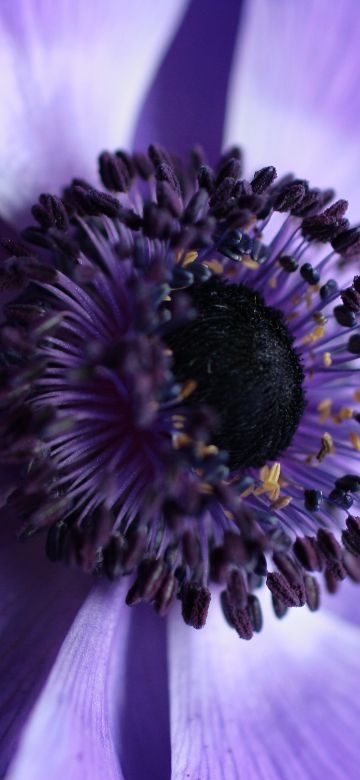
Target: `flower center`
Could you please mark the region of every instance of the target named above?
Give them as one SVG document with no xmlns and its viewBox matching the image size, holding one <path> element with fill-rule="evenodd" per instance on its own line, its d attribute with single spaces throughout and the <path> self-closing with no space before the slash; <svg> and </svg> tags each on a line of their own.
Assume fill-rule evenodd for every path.
<svg viewBox="0 0 360 780">
<path fill-rule="evenodd" d="M 289 445 L 298 426 L 304 408 L 303 373 L 299 357 L 293 347 L 293 341 L 279 311 L 265 305 L 261 295 L 242 284 L 232 284 L 214 279 L 202 284 L 194 285 L 187 290 L 196 313 L 193 320 L 169 332 L 165 339 L 173 352 L 173 370 L 177 381 L 196 380 L 196 389 L 189 397 L 187 404 L 211 406 L 217 414 L 218 422 L 214 438 L 215 445 L 229 453 L 230 468 L 261 466 L 268 460 L 273 460 Z"/>
</svg>

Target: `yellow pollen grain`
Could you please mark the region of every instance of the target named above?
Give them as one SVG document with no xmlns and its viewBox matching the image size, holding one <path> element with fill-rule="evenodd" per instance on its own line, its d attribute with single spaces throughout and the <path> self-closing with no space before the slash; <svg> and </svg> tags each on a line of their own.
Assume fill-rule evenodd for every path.
<svg viewBox="0 0 360 780">
<path fill-rule="evenodd" d="M 175 434 L 173 437 L 173 445 L 174 449 L 179 449 L 184 446 L 191 444 L 192 440 L 187 434 L 183 433 L 181 434 Z"/>
<path fill-rule="evenodd" d="M 325 367 L 330 367 L 332 364 L 332 360 L 331 353 L 328 351 L 323 354 L 323 363 Z"/>
<path fill-rule="evenodd" d="M 230 511 L 228 510 L 224 510 L 224 514 L 228 519 L 233 520 L 234 520 L 234 514 Z"/>
<path fill-rule="evenodd" d="M 316 456 L 317 459 L 320 463 L 324 459 L 326 455 L 334 453 L 334 449 L 332 436 L 326 431 L 321 438 L 321 444 L 320 449 Z"/>
<path fill-rule="evenodd" d="M 246 255 L 245 255 L 241 258 L 242 264 L 242 265 L 251 270 L 256 270 L 260 267 L 259 263 L 254 260 L 250 257 Z"/>
<path fill-rule="evenodd" d="M 327 319 L 322 312 L 316 312 L 312 315 L 312 319 L 318 324 L 323 326 L 327 323 Z"/>
<path fill-rule="evenodd" d="M 272 501 L 277 500 L 280 492 L 280 487 L 278 483 L 281 468 L 280 463 L 276 462 L 271 467 L 265 466 L 261 468 L 259 474 L 262 485 L 254 490 L 254 495 L 260 495 L 266 492 Z"/>
<path fill-rule="evenodd" d="M 199 444 L 197 448 L 197 452 L 201 457 L 205 457 L 218 454 L 219 450 L 215 445 L 207 445 Z"/>
<path fill-rule="evenodd" d="M 194 380 L 190 379 L 186 381 L 182 387 L 179 395 L 179 399 L 182 400 L 186 399 L 188 397 L 195 391 L 197 387 L 197 382 Z"/>
<path fill-rule="evenodd" d="M 183 262 L 183 266 L 186 266 L 196 260 L 198 256 L 198 252 L 196 251 L 191 251 L 186 254 Z"/>
<path fill-rule="evenodd" d="M 206 261 L 205 265 L 212 271 L 217 274 L 222 274 L 223 270 L 223 266 L 222 265 L 218 260 L 214 259 L 215 260 Z"/>
<path fill-rule="evenodd" d="M 269 284 L 270 288 L 275 289 L 276 289 L 277 285 L 277 279 L 274 275 L 269 281 Z"/>
<path fill-rule="evenodd" d="M 204 482 L 200 484 L 200 492 L 204 494 L 212 494 L 213 492 L 213 486 L 207 483 Z"/>
<path fill-rule="evenodd" d="M 275 501 L 271 503 L 271 508 L 275 510 L 280 510 L 288 506 L 292 500 L 292 497 L 288 496 L 284 496 L 279 498 Z"/>
<path fill-rule="evenodd" d="M 341 421 L 348 419 L 351 419 L 353 416 L 353 409 L 350 407 L 343 407 L 340 409 L 339 416 Z"/>
<path fill-rule="evenodd" d="M 302 342 L 302 343 L 306 344 L 307 343 L 311 343 L 320 339 L 325 335 L 325 330 L 323 326 L 319 325 L 318 325 L 310 333 L 303 337 Z"/>
<path fill-rule="evenodd" d="M 355 390 L 353 394 L 353 397 L 356 402 L 360 403 L 360 390 Z"/>
<path fill-rule="evenodd" d="M 300 304 L 301 300 L 301 296 L 299 295 L 295 295 L 291 298 L 291 302 L 293 305 L 297 305 Z"/>
<path fill-rule="evenodd" d="M 317 405 L 317 410 L 320 414 L 320 423 L 322 424 L 328 419 L 330 412 L 332 404 L 332 403 L 331 399 L 324 399 Z"/>
<path fill-rule="evenodd" d="M 360 438 L 359 434 L 352 432 L 349 433 L 349 438 L 351 442 L 352 445 L 357 452 L 360 452 Z"/>
<path fill-rule="evenodd" d="M 310 289 L 306 292 L 305 296 L 306 304 L 308 309 L 311 309 L 312 305 L 312 295 Z"/>
</svg>

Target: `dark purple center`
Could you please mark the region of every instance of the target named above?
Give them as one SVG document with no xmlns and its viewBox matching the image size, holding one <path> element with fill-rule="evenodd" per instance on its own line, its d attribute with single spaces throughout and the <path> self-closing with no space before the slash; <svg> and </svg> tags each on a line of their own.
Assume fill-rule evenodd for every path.
<svg viewBox="0 0 360 780">
<path fill-rule="evenodd" d="M 213 441 L 220 449 L 228 451 L 230 468 L 262 466 L 269 460 L 274 460 L 291 442 L 304 409 L 303 372 L 300 360 L 293 346 L 293 340 L 279 311 L 266 306 L 260 295 L 243 285 L 229 284 L 214 278 L 207 282 L 190 287 L 187 291 L 197 315 L 192 321 L 169 332 L 165 338 L 173 353 L 173 371 L 178 381 L 195 380 L 198 386 L 186 402 L 190 405 L 205 405 L 213 408 L 217 414 L 218 424 Z"/>
</svg>

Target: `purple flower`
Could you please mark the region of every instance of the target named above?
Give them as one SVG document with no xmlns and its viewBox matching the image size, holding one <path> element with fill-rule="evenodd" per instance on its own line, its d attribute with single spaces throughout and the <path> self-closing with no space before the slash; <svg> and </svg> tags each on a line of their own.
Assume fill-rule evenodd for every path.
<svg viewBox="0 0 360 780">
<path fill-rule="evenodd" d="M 355 2 L 340 2 L 330 18 L 326 1 L 311 2 L 305 12 L 301 5 L 261 0 L 249 3 L 157 3 L 146 18 L 147 5 L 61 3 L 56 16 L 46 3 L 5 3 L 0 15 L 3 115 L 0 125 L 4 173 L 0 190 L 1 215 L 12 225 L 2 232 L 1 303 L 1 373 L 3 645 L 0 774 L 12 778 L 174 778 L 356 777 L 359 756 L 355 732 L 358 707 L 352 689 L 358 673 L 355 585 L 360 580 L 359 455 L 359 231 L 348 220 L 348 195 L 359 209 L 355 168 L 359 114 L 353 94 L 360 17 Z M 245 141 L 251 164 L 245 164 L 237 140 Z M 321 597 L 340 617 L 318 610 Z M 329 27 L 329 37 L 318 43 L 324 17 Z M 224 112 L 227 150 L 220 158 Z M 340 41 L 346 55 L 334 56 Z M 93 161 L 100 151 L 98 177 Z"/>
</svg>

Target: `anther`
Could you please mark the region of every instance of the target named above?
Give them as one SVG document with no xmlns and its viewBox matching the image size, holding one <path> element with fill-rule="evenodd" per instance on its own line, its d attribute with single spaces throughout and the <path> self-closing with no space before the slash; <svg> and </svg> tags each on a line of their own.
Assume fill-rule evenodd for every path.
<svg viewBox="0 0 360 780">
<path fill-rule="evenodd" d="M 334 308 L 334 315 L 336 320 L 339 324 L 344 327 L 352 327 L 356 322 L 356 315 L 354 311 L 350 310 L 347 306 L 343 305 L 339 305 Z"/>
<path fill-rule="evenodd" d="M 322 502 L 322 491 L 318 490 L 310 489 L 306 489 L 304 492 L 304 499 L 305 507 L 308 511 L 315 512 L 319 510 Z"/>
<path fill-rule="evenodd" d="M 314 537 L 298 537 L 295 542 L 293 547 L 296 557 L 304 568 L 309 571 L 321 571 L 323 567 L 323 560 Z"/>
<path fill-rule="evenodd" d="M 347 550 L 351 553 L 356 556 L 360 556 L 360 517 L 349 516 L 346 522 L 347 528 L 348 529 L 342 532 L 342 541 Z"/>
<path fill-rule="evenodd" d="M 317 535 L 317 544 L 320 551 L 321 551 L 328 561 L 334 560 L 336 561 L 340 561 L 342 556 L 342 550 L 341 546 L 334 535 L 330 532 L 323 529 L 319 529 Z"/>
<path fill-rule="evenodd" d="M 306 282 L 310 285 L 316 285 L 320 279 L 320 275 L 318 271 L 312 267 L 310 263 L 307 262 L 301 266 L 300 271 L 301 275 Z"/>
<path fill-rule="evenodd" d="M 320 296 L 323 301 L 326 301 L 336 293 L 338 289 L 337 281 L 333 279 L 329 279 L 320 289 Z"/>
<path fill-rule="evenodd" d="M 278 259 L 281 266 L 286 272 L 291 273 L 295 272 L 298 268 L 298 264 L 296 260 L 291 256 L 287 255 L 283 255 L 278 258 Z"/>
<path fill-rule="evenodd" d="M 185 623 L 197 629 L 201 628 L 205 625 L 211 598 L 210 590 L 204 586 L 188 583 L 183 586 L 181 593 L 182 609 L 182 615 Z"/>
<path fill-rule="evenodd" d="M 223 591 L 221 594 L 221 604 L 224 616 L 231 627 L 235 629 L 240 638 L 247 640 L 252 638 L 254 629 L 248 608 L 241 608 L 233 603 L 230 599 L 227 591 Z"/>
<path fill-rule="evenodd" d="M 304 579 L 305 587 L 306 598 L 306 602 L 308 606 L 310 611 L 315 611 L 319 609 L 320 603 L 320 590 L 319 585 L 316 579 L 312 576 L 306 575 Z"/>
<path fill-rule="evenodd" d="M 251 185 L 254 192 L 258 194 L 262 194 L 273 182 L 277 176 L 276 169 L 272 166 L 267 166 L 255 172 L 254 176 L 251 182 Z"/>
<path fill-rule="evenodd" d="M 341 292 L 341 297 L 344 304 L 349 310 L 356 313 L 360 313 L 360 292 L 357 292 L 354 287 L 349 287 Z"/>
<path fill-rule="evenodd" d="M 355 492 L 360 492 L 360 475 L 348 474 L 338 478 L 335 482 L 335 487 L 341 491 L 350 492 L 357 493 Z"/>
</svg>

